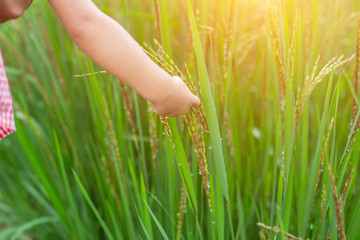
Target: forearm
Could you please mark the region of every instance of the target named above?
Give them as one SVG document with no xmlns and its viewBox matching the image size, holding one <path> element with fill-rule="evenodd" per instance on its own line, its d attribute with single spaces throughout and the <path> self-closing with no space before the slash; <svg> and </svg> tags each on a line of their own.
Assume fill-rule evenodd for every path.
<svg viewBox="0 0 360 240">
<path fill-rule="evenodd" d="M 49 0 L 49 2 L 64 25 L 70 36 L 79 47 L 96 63 L 122 81 L 129 85 L 145 98 L 153 102 L 172 87 L 169 74 L 152 62 L 133 38 L 129 35 L 127 31 L 115 21 L 103 13 L 93 4 L 91 0 Z"/>
</svg>

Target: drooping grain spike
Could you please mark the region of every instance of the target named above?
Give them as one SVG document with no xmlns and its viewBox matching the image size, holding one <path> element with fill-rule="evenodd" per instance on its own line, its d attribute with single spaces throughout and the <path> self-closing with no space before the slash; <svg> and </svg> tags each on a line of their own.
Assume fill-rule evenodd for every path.
<svg viewBox="0 0 360 240">
<path fill-rule="evenodd" d="M 338 196 L 337 187 L 336 188 L 335 178 L 331 169 L 330 164 L 328 164 L 329 177 L 330 177 L 332 187 L 334 202 L 335 202 L 336 216 L 338 228 L 340 235 L 340 240 L 345 240 L 346 238 L 344 228 L 342 213 L 342 208 L 340 200 Z"/>
<path fill-rule="evenodd" d="M 201 123 L 210 140 L 211 140 L 209 131 L 207 123 L 206 116 L 204 110 L 202 100 L 201 103 L 198 108 L 191 108 L 191 111 L 197 116 Z M 186 64 L 186 62 L 184 66 L 184 67 L 186 71 L 186 75 L 189 83 L 190 83 L 193 94 L 194 94 L 200 98 L 201 101 L 202 99 L 202 93 L 200 85 L 199 86 L 199 94 L 198 91 L 196 89 L 195 85 L 188 68 Z"/>
<path fill-rule="evenodd" d="M 117 141 L 116 136 L 114 129 L 112 120 L 111 119 L 110 112 L 107 101 L 104 95 L 103 94 L 104 109 L 105 111 L 104 112 L 106 123 L 108 129 L 108 133 L 110 136 L 111 144 L 114 148 L 115 155 L 116 159 L 115 159 L 119 166 L 120 174 L 123 182 L 125 183 L 125 180 L 123 167 L 119 149 L 119 146 Z M 126 185 L 127 184 L 124 184 L 124 188 Z"/>
<path fill-rule="evenodd" d="M 331 229 L 329 229 L 326 237 L 326 240 L 330 240 L 331 238 Z"/>
<path fill-rule="evenodd" d="M 263 60 L 264 58 L 263 66 L 264 70 L 263 71 L 263 77 L 262 95 L 261 120 L 263 122 L 265 121 L 266 107 L 267 97 L 266 92 L 267 94 L 267 82 L 268 78 L 267 65 L 267 51 L 265 47 L 264 51 L 264 55 Z"/>
<path fill-rule="evenodd" d="M 183 187 L 182 186 L 180 202 L 180 206 L 178 214 L 177 234 L 176 239 L 179 240 L 181 239 L 181 234 L 182 230 L 183 220 L 184 215 L 186 206 L 186 189 Z"/>
<path fill-rule="evenodd" d="M 156 174 L 157 166 L 157 139 L 155 127 L 155 120 L 153 114 L 152 108 L 149 102 L 148 103 L 148 107 L 149 125 L 150 141 L 152 152 L 152 156 L 154 171 Z"/>
<path fill-rule="evenodd" d="M 235 146 L 233 134 L 233 130 L 231 124 L 229 115 L 227 111 L 226 110 L 224 120 L 226 128 L 226 133 L 229 149 L 230 147 L 230 155 L 233 160 L 234 166 L 235 170 L 236 169 L 235 152 Z"/>
<path fill-rule="evenodd" d="M 209 189 L 210 185 L 207 174 L 208 174 L 207 169 L 205 165 L 204 160 L 202 157 L 202 151 L 198 137 L 198 135 L 196 131 L 193 119 L 194 119 L 191 115 L 191 113 L 187 113 L 185 118 L 185 116 L 184 115 L 184 119 L 188 128 L 192 141 L 195 145 L 194 149 L 199 169 L 199 174 L 201 174 L 201 176 L 203 183 L 204 188 L 208 201 L 208 202 L 210 209 L 212 209 L 211 198 Z"/>
<path fill-rule="evenodd" d="M 321 200 L 320 214 L 319 229 L 321 229 L 322 221 L 324 213 L 325 208 L 326 196 L 326 188 L 325 184 L 323 184 L 322 193 L 322 198 L 321 196 L 322 202 Z M 320 238 L 320 236 L 317 237 Z"/>
<path fill-rule="evenodd" d="M 320 179 L 321 174 L 323 171 L 324 165 L 324 161 L 328 144 L 328 141 L 330 136 L 334 121 L 334 117 L 333 116 L 330 122 L 327 134 L 325 138 L 324 139 L 324 143 L 320 159 L 320 164 L 317 179 L 315 189 L 314 199 L 315 197 L 315 195 L 318 188 L 318 186 Z"/>
<path fill-rule="evenodd" d="M 317 75 L 316 74 L 317 67 L 319 59 L 319 56 L 318 59 L 317 59 L 311 75 L 307 76 L 305 82 L 301 95 L 301 97 L 296 110 L 295 126 L 294 131 L 296 132 L 301 114 L 302 114 L 305 103 L 307 99 L 310 95 L 314 89 L 325 77 L 326 76 L 336 69 L 342 66 L 346 63 L 352 60 L 355 56 L 356 55 L 353 55 L 343 60 L 343 56 L 341 56 L 337 58 L 333 58 L 321 69 Z M 354 132 L 353 136 L 354 136 L 356 132 Z"/>
<path fill-rule="evenodd" d="M 165 131 L 168 137 L 169 137 L 170 143 L 173 149 L 175 149 L 175 145 L 174 142 L 173 137 L 169 123 L 170 122 L 168 122 L 166 117 L 160 117 L 162 123 L 163 123 Z"/>
<path fill-rule="evenodd" d="M 156 17 L 156 22 L 157 32 L 158 38 L 160 43 L 162 44 L 161 28 L 160 21 L 159 5 L 158 1 L 160 0 L 154 0 L 154 4 Z"/>
<path fill-rule="evenodd" d="M 115 197 L 116 193 L 117 194 L 114 186 L 115 186 L 114 182 L 111 175 L 107 165 L 107 163 L 104 156 L 101 156 L 100 158 L 103 169 L 105 172 L 107 178 L 107 182 L 109 183 L 112 195 Z"/>
<path fill-rule="evenodd" d="M 186 65 L 185 66 L 186 71 L 186 75 L 182 73 L 172 60 L 170 64 L 174 65 L 173 66 L 169 66 L 168 61 L 164 59 L 163 55 L 164 56 L 170 59 L 166 53 L 164 51 L 159 43 L 155 40 L 154 41 L 155 43 L 160 50 L 161 54 L 162 52 L 162 56 L 161 56 L 157 53 L 150 47 L 146 44 L 144 44 L 147 53 L 163 68 L 170 74 L 173 75 L 180 75 L 189 88 L 190 89 L 192 90 L 193 94 L 199 96 L 201 100 L 202 99 L 202 95 L 201 88 L 199 88 L 199 95 L 197 91 L 194 84 L 188 69 Z M 191 108 L 191 110 L 200 120 L 202 125 L 210 140 L 211 140 L 207 124 L 207 122 L 206 118 L 202 104 L 200 104 L 200 106 L 196 108 Z"/>
<path fill-rule="evenodd" d="M 329 139 L 333 125 L 334 121 L 334 118 L 332 118 L 330 122 L 327 134 L 325 138 L 324 139 L 324 143 L 321 154 L 320 160 L 320 164 L 318 172 L 317 177 L 312 203 L 309 216 L 311 216 L 313 209 L 314 204 L 320 180 L 320 178 L 324 168 L 324 162 L 327 148 Z M 308 223 L 310 224 L 310 220 Z M 309 226 L 308 224 L 307 229 Z"/>
<path fill-rule="evenodd" d="M 72 76 L 76 78 L 87 77 L 96 75 L 105 74 L 108 72 L 106 71 L 100 71 L 92 73 L 80 74 L 74 75 Z"/>
<path fill-rule="evenodd" d="M 207 159 L 206 154 L 206 150 L 204 134 L 204 129 L 202 129 L 202 125 L 200 124 L 199 126 L 198 122 L 199 120 L 196 115 L 192 112 L 191 114 L 193 123 L 199 144 L 199 149 L 200 155 L 206 171 L 207 175 L 209 174 L 208 169 Z M 207 185 L 209 188 L 209 183 Z"/>
<path fill-rule="evenodd" d="M 296 101 L 297 103 L 296 108 L 296 112 L 294 130 L 294 138 L 296 134 L 299 122 L 306 100 L 309 94 L 309 90 L 311 83 L 315 77 L 316 72 L 318 65 L 318 61 L 319 63 L 320 56 L 318 56 L 315 62 L 311 75 L 308 75 L 305 79 L 303 88 L 301 92 L 301 94 L 299 94 Z"/>
<path fill-rule="evenodd" d="M 131 107 L 130 99 L 128 94 L 125 88 L 125 84 L 121 82 L 120 81 L 120 86 L 122 93 L 124 103 L 127 116 L 128 116 L 131 129 L 133 136 L 135 146 L 137 151 L 139 151 L 139 144 L 136 129 L 135 124 L 135 120 L 132 108 Z"/>
<path fill-rule="evenodd" d="M 186 72 L 186 77 L 184 74 L 184 78 L 187 79 L 190 84 L 193 94 L 194 94 L 199 97 L 199 94 L 194 84 L 194 82 L 192 78 L 189 70 L 186 63 L 185 63 L 184 67 Z"/>
<path fill-rule="evenodd" d="M 202 115 L 201 111 L 197 108 L 191 108 L 190 110 L 197 116 L 200 121 L 201 125 L 203 126 L 204 130 L 207 134 L 210 140 L 211 140 L 209 130 L 207 124 L 207 122 L 205 116 Z"/>
<path fill-rule="evenodd" d="M 347 194 L 353 174 L 355 167 L 356 166 L 354 166 L 351 171 L 347 181 L 344 188 L 341 198 L 342 206 L 342 208 L 344 208 Z"/>
<path fill-rule="evenodd" d="M 204 135 L 202 130 L 199 130 L 198 133 L 200 137 L 201 140 L 200 140 L 202 152 L 202 157 L 204 160 L 205 167 L 208 174 L 208 167 L 206 153 L 206 148 Z"/>
<path fill-rule="evenodd" d="M 196 114 L 200 120 L 202 125 L 210 140 L 211 142 L 211 139 L 208 127 L 206 115 L 203 106 L 203 104 L 200 104 L 198 108 L 195 108 Z M 202 91 L 201 87 L 199 87 L 199 96 L 200 100 L 204 99 L 203 98 Z M 192 80 L 191 75 L 186 65 L 187 73 L 187 75 L 192 82 Z M 201 85 L 199 83 L 198 86 L 199 86 Z"/>
<path fill-rule="evenodd" d="M 292 36 L 289 49 L 290 67 L 290 81 L 293 82 L 294 82 L 295 68 L 295 62 L 296 52 L 295 45 L 296 29 L 295 20 L 293 24 L 293 29 Z"/>
<path fill-rule="evenodd" d="M 270 37 L 275 55 L 277 65 L 280 77 L 280 100 L 282 105 L 285 97 L 286 87 L 286 79 L 285 70 L 283 62 L 282 50 L 281 41 L 279 33 L 280 32 L 279 27 L 277 23 L 279 22 L 278 20 L 277 11 L 271 7 L 269 7 L 268 11 L 269 29 Z"/>
<path fill-rule="evenodd" d="M 286 180 L 286 175 L 285 160 L 285 145 L 283 142 L 282 149 L 283 149 L 282 154 L 282 172 L 283 180 L 283 184 L 285 184 Z M 283 128 L 283 132 L 284 134 L 284 130 Z M 284 124 L 283 125 L 284 127 Z M 284 143 L 284 140 L 283 141 Z"/>
<path fill-rule="evenodd" d="M 261 228 L 263 228 L 267 230 L 271 231 L 277 234 L 280 233 L 284 234 L 288 239 L 295 240 L 302 240 L 302 238 L 298 237 L 295 236 L 285 231 L 284 231 L 278 227 L 276 226 L 270 227 L 272 226 L 268 226 L 265 224 L 260 222 L 259 221 L 256 225 Z M 273 238 L 276 239 L 276 238 L 277 237 Z"/>
</svg>

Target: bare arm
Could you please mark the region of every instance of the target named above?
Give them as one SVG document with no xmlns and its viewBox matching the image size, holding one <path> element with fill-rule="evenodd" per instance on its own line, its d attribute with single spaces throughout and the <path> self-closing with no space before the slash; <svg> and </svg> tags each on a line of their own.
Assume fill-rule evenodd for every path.
<svg viewBox="0 0 360 240">
<path fill-rule="evenodd" d="M 137 43 L 128 33 L 123 27 L 111 18 L 103 13 L 95 6 L 91 0 L 49 0 L 49 2 L 67 30 L 70 36 L 81 49 L 94 61 L 100 66 L 133 88 L 141 95 L 152 103 L 155 111 L 160 115 L 169 116 L 174 116 L 185 113 L 190 107 L 199 105 L 199 99 L 193 95 L 183 82 L 178 77 L 172 77 L 162 69 L 155 64 L 143 51 Z"/>
</svg>

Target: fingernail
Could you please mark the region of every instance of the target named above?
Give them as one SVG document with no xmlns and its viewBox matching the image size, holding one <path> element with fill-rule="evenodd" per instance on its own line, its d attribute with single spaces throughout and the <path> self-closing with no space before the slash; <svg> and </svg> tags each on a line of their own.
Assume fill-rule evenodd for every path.
<svg viewBox="0 0 360 240">
<path fill-rule="evenodd" d="M 195 95 L 196 100 L 195 101 L 196 106 L 199 106 L 200 105 L 200 101 L 198 97 L 196 96 Z"/>
</svg>

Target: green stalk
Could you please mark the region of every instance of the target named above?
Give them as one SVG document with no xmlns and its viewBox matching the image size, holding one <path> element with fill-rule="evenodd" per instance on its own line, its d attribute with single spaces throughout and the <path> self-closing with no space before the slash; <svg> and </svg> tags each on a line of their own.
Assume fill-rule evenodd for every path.
<svg viewBox="0 0 360 240">
<path fill-rule="evenodd" d="M 199 78 L 204 100 L 204 104 L 205 112 L 207 117 L 210 135 L 211 139 L 212 149 L 214 155 L 215 169 L 211 169 L 215 174 L 218 181 L 221 187 L 221 191 L 227 202 L 231 202 L 230 201 L 228 190 L 227 179 L 222 146 L 221 141 L 221 137 L 216 112 L 215 106 L 211 90 L 208 73 L 199 35 L 197 25 L 192 7 L 190 0 L 187 0 L 188 12 L 189 17 L 191 26 L 194 48 L 197 60 Z"/>
<path fill-rule="evenodd" d="M 323 144 L 323 139 L 325 134 L 326 124 L 328 118 L 329 104 L 331 96 L 331 92 L 333 79 L 333 73 L 331 73 L 327 89 L 325 102 L 324 103 L 324 109 L 322 115 L 319 132 L 317 141 L 316 150 L 313 159 L 310 171 L 310 175 L 308 185 L 308 189 L 306 201 L 306 205 L 304 214 L 303 223 L 302 227 L 299 230 L 301 237 L 305 237 L 306 232 L 308 225 L 310 217 L 310 211 L 312 207 L 313 196 L 314 196 L 317 174 L 319 167 L 321 152 Z"/>
</svg>

